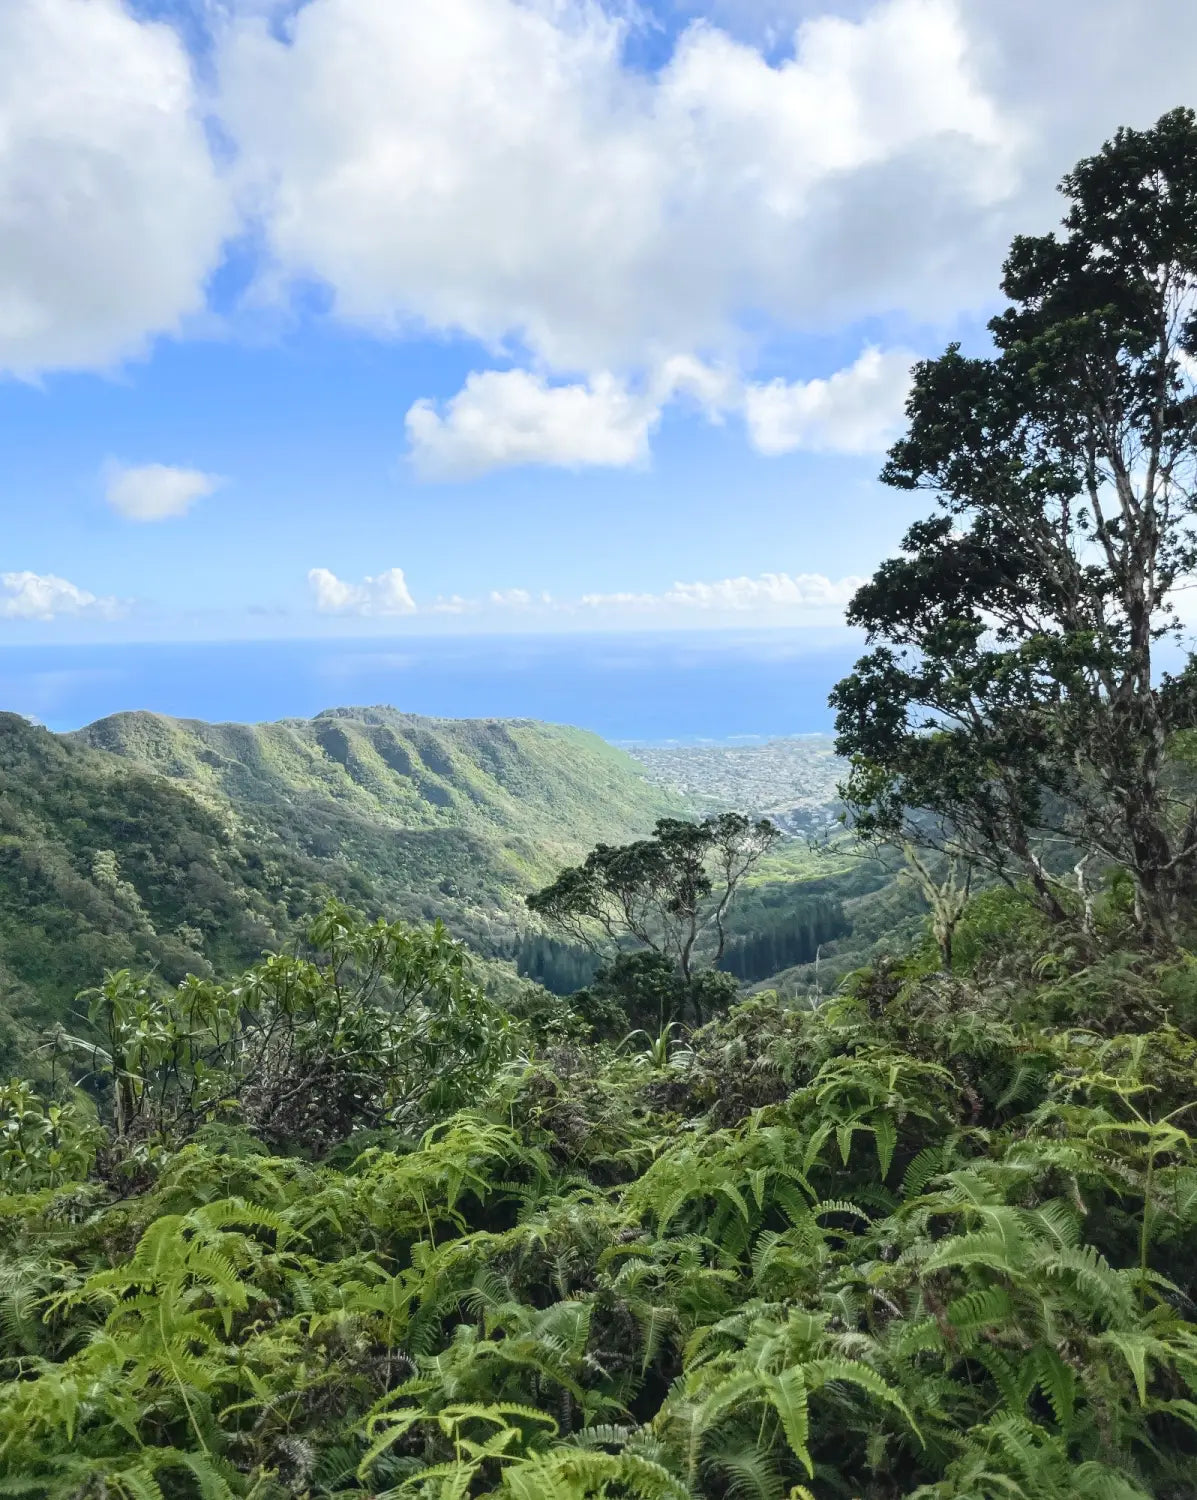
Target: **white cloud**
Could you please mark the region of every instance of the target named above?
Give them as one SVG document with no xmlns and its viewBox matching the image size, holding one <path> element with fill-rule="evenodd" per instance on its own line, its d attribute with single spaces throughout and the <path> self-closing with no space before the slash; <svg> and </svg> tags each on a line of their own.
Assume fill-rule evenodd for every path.
<svg viewBox="0 0 1197 1500">
<path fill-rule="evenodd" d="M 200 471 L 155 464 L 132 466 L 114 464 L 108 467 L 106 478 L 106 497 L 112 508 L 127 519 L 142 522 L 151 522 L 184 515 L 196 501 L 213 493 L 222 482 L 218 477 Z"/>
<path fill-rule="evenodd" d="M 328 282 L 339 317 L 387 334 L 446 328 L 531 353 L 535 370 L 573 381 L 606 370 L 646 391 L 665 360 L 701 355 L 751 369 L 754 340 L 780 326 L 823 329 L 870 317 L 938 320 L 990 302 L 1001 252 L 1013 231 L 1048 225 L 1059 212 L 1052 185 L 1060 172 L 1123 121 L 1141 125 L 1192 93 L 1197 7 L 1172 0 L 866 0 L 856 2 L 793 0 L 676 0 L 675 13 L 701 11 L 657 69 L 630 64 L 624 42 L 640 8 L 576 0 L 311 0 L 300 7 L 256 0 L 198 7 L 213 23 L 212 96 L 199 99 L 185 47 L 169 25 L 139 19 L 124 0 L 6 0 L 0 7 L 0 369 L 27 376 L 52 367 L 109 365 L 204 307 L 203 286 L 236 222 L 228 182 L 214 164 L 200 112 L 210 109 L 233 154 L 242 221 L 261 228 L 272 264 L 260 268 L 263 287 L 312 276 Z"/>
<path fill-rule="evenodd" d="M 799 448 L 860 454 L 884 450 L 901 430 L 913 356 L 902 350 L 884 352 L 868 347 L 853 365 L 826 378 L 788 384 L 779 378 L 767 384 L 747 386 L 744 398 L 745 415 L 752 444 L 764 454 L 782 454 Z"/>
<path fill-rule="evenodd" d="M 754 578 L 741 576 L 712 583 L 675 584 L 663 597 L 667 603 L 707 609 L 748 609 L 764 607 L 804 608 L 844 608 L 865 580 L 852 575 L 834 582 L 822 574 L 767 573 Z"/>
<path fill-rule="evenodd" d="M 701 11 L 655 70 L 629 64 L 625 43 L 639 8 L 566 0 L 307 0 L 283 29 L 243 10 L 218 49 L 221 116 L 241 149 L 241 188 L 264 228 L 274 259 L 264 286 L 313 277 L 327 282 L 340 318 L 386 335 L 460 330 L 531 367 L 476 375 L 443 408 L 422 400 L 407 413 L 412 459 L 428 477 L 462 477 L 517 463 L 619 467 L 642 462 L 665 401 L 687 394 L 714 420 L 742 408 L 757 446 L 871 452 L 889 440 L 904 378 L 901 353 L 871 353 L 829 380 L 749 384 L 757 343 L 777 332 L 948 320 L 992 305 L 999 260 L 1013 231 L 1048 227 L 1059 215 L 1054 180 L 1121 122 L 1143 124 L 1191 90 L 1197 9 L 1174 0 L 1062 0 L 1045 11 L 1039 0 L 863 0 L 850 19 L 802 0 L 678 0 L 677 10 Z"/>
<path fill-rule="evenodd" d="M 744 314 L 798 322 L 893 309 L 895 295 L 941 309 L 960 293 L 951 233 L 1012 193 L 1024 131 L 984 86 L 956 0 L 881 0 L 857 22 L 824 14 L 798 29 L 793 56 L 776 63 L 708 23 L 691 25 L 660 72 L 647 74 L 624 63 L 624 26 L 584 0 L 529 4 L 506 0 L 308 0 L 283 38 L 253 17 L 235 25 L 222 54 L 223 105 L 282 270 L 327 280 L 342 318 L 395 332 L 423 323 L 498 342 L 515 337 L 557 371 L 649 366 L 665 353 L 703 349 L 730 339 Z"/>
<path fill-rule="evenodd" d="M 536 608 L 551 608 L 554 604 L 552 597 L 547 591 L 536 594 L 522 588 L 492 589 L 482 598 L 467 598 L 457 593 L 448 596 L 440 595 L 429 605 L 424 608 L 426 612 L 449 615 L 476 614 L 484 610 L 502 610 L 526 611 Z"/>
<path fill-rule="evenodd" d="M 114 618 L 124 611 L 121 602 L 114 597 L 99 597 L 58 576 L 51 574 L 40 575 L 30 571 L 0 572 L 0 618 L 48 621 L 62 615 Z"/>
<path fill-rule="evenodd" d="M 724 616 L 753 617 L 761 623 L 824 623 L 841 620 L 844 608 L 864 580 L 854 576 L 833 580 L 822 574 L 771 572 L 712 581 L 678 582 L 661 592 L 591 592 L 578 597 L 563 597 L 519 587 L 489 590 L 481 596 L 439 595 L 429 604 L 416 605 L 400 568 L 355 583 L 341 579 L 325 568 L 311 569 L 308 579 L 317 609 L 322 613 L 361 616 L 465 616 L 514 613 L 533 619 L 580 617 L 597 614 L 615 620 L 650 613 L 663 625 L 704 614 L 714 624 Z"/>
<path fill-rule="evenodd" d="M 343 581 L 326 568 L 314 568 L 307 574 L 317 610 L 324 613 L 364 616 L 394 616 L 414 613 L 417 607 L 406 584 L 403 571 L 398 568 L 392 568 L 358 583 Z"/>
<path fill-rule="evenodd" d="M 463 388 L 439 412 L 431 400 L 416 401 L 405 418 L 412 460 L 423 477 L 442 479 L 471 477 L 496 468 L 522 464 L 624 467 L 647 458 L 649 433 L 660 412 L 659 400 L 637 396 L 608 374 L 597 375 L 587 384 L 550 385 L 543 377 L 521 370 L 472 373 Z"/>
<path fill-rule="evenodd" d="M 709 420 L 716 423 L 721 422 L 725 412 L 738 405 L 741 399 L 741 380 L 737 373 L 725 364 L 715 365 L 705 363 L 694 356 L 682 354 L 673 356 L 663 361 L 650 379 L 649 390 L 656 405 L 660 407 L 679 397 L 697 404 Z"/>
<path fill-rule="evenodd" d="M 104 367 L 141 349 L 152 334 L 176 329 L 184 318 L 204 306 L 204 283 L 232 221 L 229 199 L 212 162 L 199 116 L 187 53 L 173 29 L 161 24 L 138 23 L 118 0 L 5 0 L 0 6 L 0 370 L 27 377 L 57 367 Z"/>
<path fill-rule="evenodd" d="M 441 410 L 428 399 L 416 401 L 405 416 L 410 455 L 418 473 L 428 479 L 464 479 L 503 467 L 532 464 L 570 468 L 634 466 L 648 459 L 650 437 L 668 402 L 687 398 L 697 403 L 708 420 L 720 423 L 728 412 L 743 410 L 754 445 L 763 453 L 778 454 L 798 448 L 858 454 L 883 449 L 899 429 L 913 355 L 868 347 L 853 365 L 827 378 L 789 384 L 779 379 L 767 385 L 744 385 L 730 370 L 681 354 L 663 361 L 637 392 L 607 372 L 583 384 L 550 385 L 544 377 L 522 370 L 475 372 Z"/>
<path fill-rule="evenodd" d="M 581 603 L 590 608 L 658 611 L 674 609 L 730 612 L 786 610 L 842 610 L 865 580 L 852 576 L 834 581 L 821 574 L 791 574 L 770 572 L 756 577 L 743 576 L 711 582 L 676 583 L 663 593 L 593 593 L 582 596 Z"/>
<path fill-rule="evenodd" d="M 562 607 L 548 591 L 541 591 L 536 593 L 522 588 L 512 588 L 504 590 L 491 590 L 487 598 L 489 607 L 522 611 L 536 609 L 553 609 Z"/>
</svg>

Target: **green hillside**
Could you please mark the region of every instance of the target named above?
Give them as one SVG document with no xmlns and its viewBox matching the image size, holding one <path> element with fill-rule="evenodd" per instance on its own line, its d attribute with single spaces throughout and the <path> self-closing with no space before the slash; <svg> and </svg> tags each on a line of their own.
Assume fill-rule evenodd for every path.
<svg viewBox="0 0 1197 1500">
<path fill-rule="evenodd" d="M 67 740 L 0 715 L 0 985 L 12 1045 L 106 963 L 130 962 L 93 992 L 77 1029 L 26 1051 L 26 1076 L 0 1083 L 0 1495 L 80 1500 L 1197 1500 L 1197 653 L 1166 670 L 1197 556 L 1197 111 L 1174 109 L 1148 131 L 1123 130 L 1065 177 L 1065 233 L 1013 241 L 991 351 L 917 361 L 883 483 L 937 498 L 846 608 L 869 648 L 832 691 L 845 827 L 793 741 L 746 753 L 673 747 L 651 758 L 682 795 L 779 813 L 797 838 L 733 812 L 646 829 L 664 802 L 625 759 L 588 736 L 528 723 L 449 723 L 360 708 L 255 729 L 122 715 Z M 551 996 L 412 915 L 445 913 L 484 955 L 509 952 L 522 890 L 599 840 L 526 902 L 546 929 L 520 933 L 522 970 L 579 989 Z M 613 945 L 592 974 L 575 944 L 597 928 Z M 237 975 L 231 962 L 272 931 L 285 941 Z"/>
<path fill-rule="evenodd" d="M 409 904 L 413 895 L 423 898 L 428 916 L 448 897 L 456 910 L 499 908 L 598 839 L 632 837 L 681 804 L 676 796 L 652 784 L 632 759 L 586 731 L 529 721 L 430 719 L 377 707 L 330 709 L 314 718 L 259 725 L 210 724 L 141 712 L 113 715 L 67 737 L 74 743 L 110 753 L 181 785 L 207 805 L 233 817 L 246 837 L 275 836 L 310 858 L 352 863 L 388 901 Z"/>
<path fill-rule="evenodd" d="M 31 1032 L 51 1017 L 63 1015 L 78 989 L 96 982 L 106 968 L 152 967 L 171 981 L 190 971 L 207 973 L 247 961 L 292 928 L 331 888 L 361 899 L 369 891 L 343 873 L 284 849 L 277 840 L 252 845 L 225 811 L 204 805 L 181 788 L 116 758 L 70 744 L 14 714 L 0 714 L 0 1060 L 27 1051 Z"/>
<path fill-rule="evenodd" d="M 172 983 L 188 972 L 226 973 L 289 938 L 330 893 L 370 910 L 419 921 L 440 917 L 484 955 L 508 951 L 522 891 L 600 838 L 617 839 L 644 832 L 676 800 L 647 782 L 634 762 L 592 734 L 525 721 L 442 721 L 370 709 L 330 711 L 314 720 L 260 726 L 212 725 L 135 712 L 111 717 L 72 735 L 56 736 L 12 714 L 0 715 L 0 1064 L 29 1053 L 34 1033 L 50 1019 L 67 1015 L 75 994 L 112 967 L 154 968 Z"/>
</svg>

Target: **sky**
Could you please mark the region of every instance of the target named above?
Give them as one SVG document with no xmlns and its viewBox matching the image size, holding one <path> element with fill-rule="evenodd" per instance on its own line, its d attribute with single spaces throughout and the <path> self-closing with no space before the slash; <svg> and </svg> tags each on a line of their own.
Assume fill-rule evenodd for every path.
<svg viewBox="0 0 1197 1500">
<path fill-rule="evenodd" d="M 751 627 L 836 632 L 847 600 L 928 504 L 876 482 L 887 445 L 900 433 L 911 364 L 954 341 L 983 349 L 1008 240 L 1059 220 L 1058 177 L 1123 124 L 1144 127 L 1175 104 L 1197 104 L 1197 6 L 1186 0 L 663 0 L 653 4 L 535 0 L 6 0 L 0 6 L 0 643 L 162 641 Z"/>
</svg>

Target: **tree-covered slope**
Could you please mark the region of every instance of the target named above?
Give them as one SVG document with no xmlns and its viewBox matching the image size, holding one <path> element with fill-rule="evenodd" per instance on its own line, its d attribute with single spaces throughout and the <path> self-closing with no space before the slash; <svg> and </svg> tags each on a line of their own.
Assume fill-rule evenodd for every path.
<svg viewBox="0 0 1197 1500">
<path fill-rule="evenodd" d="M 129 763 L 70 744 L 15 715 L 0 713 L 0 1054 L 7 1063 L 27 1052 L 33 1029 L 63 1014 L 77 990 L 98 980 L 106 968 L 153 967 L 169 980 L 244 963 L 292 929 L 333 888 L 362 899 L 368 893 L 345 872 L 296 855 L 277 841 L 251 841 L 221 809 L 204 805 L 186 791 Z"/>
<path fill-rule="evenodd" d="M 642 834 L 661 813 L 678 810 L 678 798 L 651 783 L 632 759 L 586 731 L 529 721 L 430 719 L 378 707 L 330 709 L 314 718 L 259 725 L 208 724 L 145 713 L 122 713 L 100 721 L 69 737 L 75 742 L 114 754 L 182 784 L 216 808 L 231 806 L 248 834 L 267 829 L 313 858 L 347 858 L 389 896 L 414 891 L 450 895 L 470 904 L 495 905 L 598 839 Z"/>
<path fill-rule="evenodd" d="M 539 875 L 594 840 L 643 833 L 672 802 L 622 754 L 584 732 L 521 721 L 433 721 L 378 709 L 333 711 L 313 720 L 262 726 L 210 725 L 135 712 L 106 719 L 74 735 L 56 736 L 12 714 L 0 715 L 0 1062 L 27 1061 L 37 1028 L 67 1015 L 74 995 L 114 967 L 153 968 L 173 983 L 187 972 L 228 972 L 288 938 L 333 893 L 369 910 L 424 919 L 440 917 L 484 954 L 512 950 L 512 915 Z"/>
</svg>

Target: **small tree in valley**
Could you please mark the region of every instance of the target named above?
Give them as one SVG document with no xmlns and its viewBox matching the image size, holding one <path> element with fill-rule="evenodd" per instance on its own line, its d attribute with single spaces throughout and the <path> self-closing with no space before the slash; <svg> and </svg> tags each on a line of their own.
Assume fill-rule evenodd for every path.
<svg viewBox="0 0 1197 1500">
<path fill-rule="evenodd" d="M 580 866 L 565 868 L 552 884 L 526 898 L 529 909 L 585 945 L 613 952 L 632 943 L 663 956 L 688 983 L 698 965 L 719 963 L 727 941 L 726 917 L 738 886 L 780 838 L 780 831 L 767 820 L 754 821 L 741 814 L 725 813 L 695 822 L 673 819 L 658 820 L 652 837 L 622 846 L 597 845 Z"/>
</svg>

